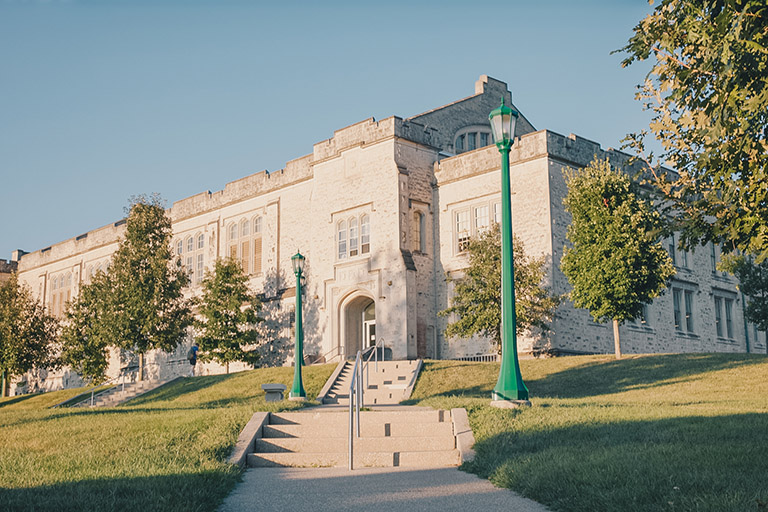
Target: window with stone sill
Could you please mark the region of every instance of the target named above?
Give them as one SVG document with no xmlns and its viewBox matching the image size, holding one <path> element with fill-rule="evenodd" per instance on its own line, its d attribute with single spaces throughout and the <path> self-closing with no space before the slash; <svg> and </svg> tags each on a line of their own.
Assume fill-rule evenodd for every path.
<svg viewBox="0 0 768 512">
<path fill-rule="evenodd" d="M 454 223 L 455 251 L 456 255 L 465 252 L 467 249 L 471 238 L 478 236 L 491 227 L 491 221 L 501 223 L 501 204 L 497 201 L 491 201 L 485 200 L 461 209 L 454 212 Z"/>
<path fill-rule="evenodd" d="M 251 217 L 244 217 L 230 223 L 227 227 L 227 247 L 226 254 L 239 263 L 245 274 L 250 275 L 258 275 L 262 273 L 263 264 L 262 237 L 262 229 L 263 221 L 261 216 L 255 216 Z"/>
<path fill-rule="evenodd" d="M 340 220 L 336 224 L 336 237 L 337 259 L 342 260 L 370 253 L 370 218 L 368 214 L 350 216 Z"/>
<path fill-rule="evenodd" d="M 715 323 L 717 338 L 724 338 L 730 340 L 734 340 L 733 308 L 735 302 L 734 298 L 723 295 L 714 295 Z"/>
<path fill-rule="evenodd" d="M 672 287 L 673 305 L 673 318 L 676 331 L 681 333 L 694 334 L 694 310 L 695 306 L 694 299 L 694 290 L 680 287 Z"/>
</svg>

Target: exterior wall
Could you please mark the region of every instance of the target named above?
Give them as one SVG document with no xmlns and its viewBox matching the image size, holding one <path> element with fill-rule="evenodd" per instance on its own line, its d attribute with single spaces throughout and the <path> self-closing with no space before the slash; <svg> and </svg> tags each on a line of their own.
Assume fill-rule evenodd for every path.
<svg viewBox="0 0 768 512">
<path fill-rule="evenodd" d="M 229 226 L 261 218 L 259 268 L 249 262 L 250 286 L 263 296 L 262 351 L 264 365 L 292 363 L 296 284 L 290 258 L 299 250 L 306 258 L 303 310 L 306 355 L 329 361 L 352 355 L 362 343 L 362 311 L 372 300 L 375 304 L 376 336 L 396 359 L 423 357 L 449 358 L 489 354 L 495 349 L 487 339 L 446 340 L 443 333 L 449 319 L 437 315 L 448 306 L 453 292 L 446 276 L 461 277 L 468 257 L 457 249 L 456 214 L 468 211 L 470 224 L 476 208 L 486 207 L 489 220 L 494 219 L 494 205 L 500 203 L 500 155 L 493 145 L 449 157 L 457 132 L 486 124 L 489 111 L 498 106 L 500 96 L 510 99 L 505 83 L 481 75 L 472 96 L 405 120 L 394 116 L 380 121 L 369 119 L 336 131 L 332 138 L 315 144 L 310 154 L 287 163 L 283 170 L 258 173 L 227 184 L 223 190 L 198 194 L 174 203 L 168 212 L 172 220 L 174 251 L 192 274 L 188 295 L 200 294 L 198 255 L 202 255 L 203 272 L 211 270 L 216 259 L 230 255 Z M 547 131 L 536 131 L 522 115 L 511 154 L 513 232 L 523 240 L 527 253 L 547 259 L 547 284 L 558 295 L 570 290 L 559 264 L 569 219 L 561 203 L 566 191 L 562 169 L 587 165 L 595 155 L 625 165 L 629 156 L 613 151 L 602 151 L 596 143 L 571 135 L 566 137 Z M 688 268 L 680 268 L 673 285 L 694 292 L 694 329 L 685 335 L 675 328 L 671 292 L 657 299 L 648 309 L 648 321 L 620 327 L 624 352 L 745 351 L 747 343 L 742 312 L 743 302 L 732 279 L 712 271 L 708 247 L 690 254 Z M 122 220 L 38 251 L 19 255 L 18 269 L 20 280 L 53 309 L 63 295 L 51 289 L 51 284 L 70 274 L 69 297 L 75 297 L 92 272 L 106 268 L 126 228 Z M 612 329 L 592 322 L 588 313 L 563 303 L 549 333 L 527 333 L 519 339 L 520 352 L 560 351 L 565 353 L 612 352 Z M 339 222 L 370 218 L 370 251 L 339 257 Z M 172 353 L 148 353 L 145 366 L 150 377 L 167 377 L 190 372 L 185 356 L 190 340 Z M 25 391 L 81 385 L 80 377 L 66 370 L 49 376 L 44 370 L 23 378 Z M 715 295 L 733 300 L 732 337 L 717 336 L 713 319 Z M 109 376 L 136 368 L 135 360 L 122 360 L 117 352 L 111 354 Z M 750 352 L 765 352 L 765 334 L 750 335 Z M 213 363 L 197 367 L 204 373 L 222 373 L 226 369 Z M 2 270 L 10 265 L 0 259 L 0 279 L 9 274 Z M 243 364 L 233 364 L 230 371 L 245 369 Z M 252 237 L 247 249 L 255 251 Z M 194 240 L 191 254 L 186 242 Z"/>
<path fill-rule="evenodd" d="M 7 261 L 3 259 L 0 259 L 0 284 L 6 282 L 10 279 L 11 273 L 17 271 L 17 262 L 12 260 Z"/>
</svg>

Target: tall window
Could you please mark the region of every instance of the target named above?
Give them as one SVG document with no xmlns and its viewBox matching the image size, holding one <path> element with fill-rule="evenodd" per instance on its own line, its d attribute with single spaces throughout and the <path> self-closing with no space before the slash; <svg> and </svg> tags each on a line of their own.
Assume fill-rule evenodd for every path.
<svg viewBox="0 0 768 512">
<path fill-rule="evenodd" d="M 343 220 L 338 223 L 337 235 L 338 245 L 337 243 L 338 251 L 338 258 L 343 259 L 347 258 L 347 224 L 345 220 Z"/>
<path fill-rule="evenodd" d="M 370 252 L 370 218 L 367 214 L 363 214 L 360 221 L 361 223 L 361 253 L 366 254 Z"/>
<path fill-rule="evenodd" d="M 680 288 L 673 288 L 673 304 L 675 329 L 681 332 L 694 333 L 694 291 Z"/>
<path fill-rule="evenodd" d="M 689 290 L 684 290 L 685 308 L 685 314 L 686 332 L 694 332 L 693 315 L 693 292 Z"/>
<path fill-rule="evenodd" d="M 464 252 L 468 247 L 471 236 L 470 227 L 469 210 L 464 210 L 456 213 L 456 225 L 457 247 L 458 252 Z"/>
<path fill-rule="evenodd" d="M 734 335 L 733 316 L 734 298 L 715 295 L 714 297 L 715 317 L 715 323 L 717 336 L 721 338 L 733 339 Z"/>
<path fill-rule="evenodd" d="M 50 294 L 49 309 L 52 316 L 61 317 L 66 309 L 66 305 L 71 298 L 72 274 L 68 272 L 53 277 L 50 282 Z"/>
<path fill-rule="evenodd" d="M 194 256 L 195 260 L 195 266 L 192 280 L 196 285 L 202 282 L 204 274 L 204 258 L 205 236 L 203 233 L 198 233 L 195 237 L 195 252 Z"/>
<path fill-rule="evenodd" d="M 669 239 L 668 248 L 669 255 L 672 261 L 673 265 L 677 265 L 676 254 L 675 237 L 673 233 Z"/>
<path fill-rule="evenodd" d="M 723 298 L 716 296 L 714 297 L 715 309 L 715 315 L 716 333 L 719 338 L 723 336 L 722 308 L 722 304 Z"/>
<path fill-rule="evenodd" d="M 474 219 L 475 229 L 476 233 L 480 233 L 486 230 L 489 226 L 489 205 L 482 205 L 474 208 Z"/>
<path fill-rule="evenodd" d="M 227 229 L 228 236 L 227 247 L 227 256 L 238 261 L 245 274 L 256 275 L 262 273 L 262 218 L 258 216 L 249 219 L 245 218 L 230 224 Z"/>
<path fill-rule="evenodd" d="M 262 218 L 259 216 L 253 218 L 252 222 L 253 232 L 253 259 L 252 272 L 257 275 L 262 273 Z"/>
<path fill-rule="evenodd" d="M 350 257 L 358 255 L 358 244 L 359 240 L 358 235 L 358 219 L 354 217 L 349 219 L 349 253 Z"/>
<path fill-rule="evenodd" d="M 426 253 L 426 242 L 425 231 L 426 227 L 425 220 L 425 215 L 419 211 L 414 211 L 413 222 L 412 250 L 417 252 Z"/>
</svg>

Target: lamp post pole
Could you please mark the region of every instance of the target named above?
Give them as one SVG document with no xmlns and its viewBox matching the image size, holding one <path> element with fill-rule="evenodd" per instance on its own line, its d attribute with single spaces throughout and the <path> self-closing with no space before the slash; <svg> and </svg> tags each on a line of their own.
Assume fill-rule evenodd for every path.
<svg viewBox="0 0 768 512">
<path fill-rule="evenodd" d="M 496 145 L 501 154 L 502 208 L 501 236 L 502 266 L 502 297 L 501 301 L 502 317 L 501 326 L 502 358 L 499 376 L 492 393 L 491 405 L 499 407 L 517 407 L 521 405 L 531 405 L 528 401 L 528 391 L 523 381 L 519 366 L 517 351 L 514 276 L 513 238 L 511 208 L 511 192 L 509 162 L 509 155 L 514 139 L 515 121 L 519 114 L 511 108 L 506 106 L 502 98 L 501 106 L 490 113 L 490 119 Z"/>
<path fill-rule="evenodd" d="M 303 335 L 302 312 L 302 298 L 301 279 L 303 272 L 305 258 L 298 252 L 291 258 L 296 279 L 295 327 L 295 346 L 294 377 L 292 389 L 289 394 L 289 399 L 295 401 L 306 401 L 306 393 L 303 386 L 302 377 L 303 355 Z"/>
</svg>

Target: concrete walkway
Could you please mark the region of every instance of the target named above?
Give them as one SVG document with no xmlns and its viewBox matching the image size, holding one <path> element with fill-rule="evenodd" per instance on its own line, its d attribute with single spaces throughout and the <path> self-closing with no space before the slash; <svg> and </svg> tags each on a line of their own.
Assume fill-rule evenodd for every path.
<svg viewBox="0 0 768 512">
<path fill-rule="evenodd" d="M 454 468 L 423 469 L 393 468 L 373 468 L 357 469 L 351 472 L 344 468 L 251 468 L 245 472 L 243 480 L 227 498 L 218 512 L 275 511 L 308 512 L 337 511 L 375 511 L 409 510 L 431 512 L 480 510 L 514 512 L 547 512 L 547 507 L 522 497 L 508 490 L 495 487 L 488 481 Z"/>
</svg>

